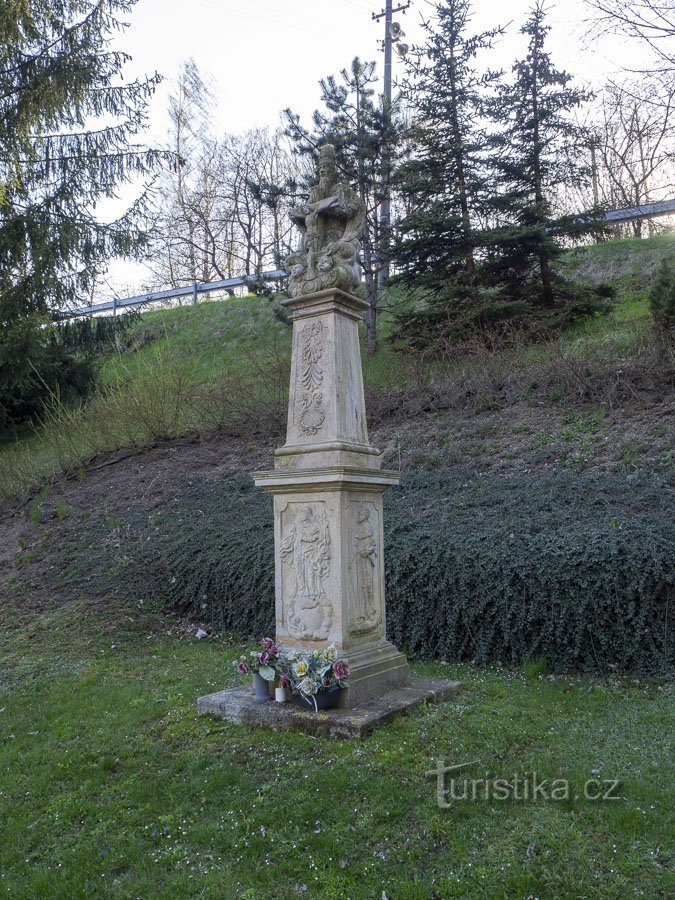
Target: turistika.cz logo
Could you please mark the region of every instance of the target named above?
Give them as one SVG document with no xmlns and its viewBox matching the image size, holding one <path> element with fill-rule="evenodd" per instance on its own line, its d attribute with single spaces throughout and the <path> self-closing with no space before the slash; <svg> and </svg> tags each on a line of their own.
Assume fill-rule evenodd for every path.
<svg viewBox="0 0 675 900">
<path fill-rule="evenodd" d="M 449 808 L 455 802 L 492 802 L 515 801 L 526 802 L 559 801 L 584 799 L 591 802 L 623 800 L 619 793 L 621 781 L 617 779 L 590 778 L 577 789 L 568 778 L 543 778 L 534 773 L 515 773 L 508 777 L 492 777 L 470 778 L 460 775 L 461 770 L 477 765 L 477 761 L 448 766 L 441 760 L 436 763 L 436 767 L 424 775 L 436 777 L 436 792 L 438 807 Z"/>
</svg>

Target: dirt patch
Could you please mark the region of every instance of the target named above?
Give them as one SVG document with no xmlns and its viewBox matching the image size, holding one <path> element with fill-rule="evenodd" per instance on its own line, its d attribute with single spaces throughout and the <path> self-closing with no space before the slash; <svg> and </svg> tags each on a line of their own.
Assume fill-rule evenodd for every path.
<svg viewBox="0 0 675 900">
<path fill-rule="evenodd" d="M 675 397 L 670 396 L 647 408 L 593 409 L 572 409 L 549 404 L 537 406 L 522 401 L 504 409 L 478 415 L 436 411 L 410 421 L 400 421 L 379 428 L 373 435 L 374 442 L 385 451 L 384 465 L 404 470 L 411 468 L 435 468 L 462 464 L 507 475 L 535 471 L 555 465 L 593 471 L 622 471 L 655 470 L 663 472 L 672 468 L 675 431 Z"/>
</svg>

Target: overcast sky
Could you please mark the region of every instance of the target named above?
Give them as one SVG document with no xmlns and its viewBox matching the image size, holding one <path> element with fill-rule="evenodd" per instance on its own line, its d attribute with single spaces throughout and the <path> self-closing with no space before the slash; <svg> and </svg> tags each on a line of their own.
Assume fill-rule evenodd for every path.
<svg viewBox="0 0 675 900">
<path fill-rule="evenodd" d="M 220 132 L 239 133 L 254 127 L 279 127 L 281 111 L 288 105 L 306 121 L 319 102 L 319 79 L 349 66 L 354 56 L 377 61 L 380 75 L 384 61 L 380 46 L 384 31 L 384 20 L 374 22 L 371 15 L 384 9 L 380 0 L 138 0 L 129 17 L 129 27 L 115 42 L 133 58 L 124 71 L 127 78 L 159 71 L 165 78 L 152 101 L 149 143 L 158 146 L 166 140 L 168 97 L 183 62 L 193 57 L 203 75 L 213 80 L 217 104 L 217 127 Z M 548 6 L 551 31 L 549 47 L 555 64 L 578 77 L 580 82 L 598 87 L 637 49 L 614 38 L 588 44 L 588 12 L 582 0 L 551 0 Z M 525 55 L 525 38 L 518 32 L 532 6 L 532 0 L 476 0 L 470 31 L 475 32 L 501 25 L 507 29 L 489 61 L 490 67 L 509 70 L 514 60 Z M 101 293 L 106 296 L 112 287 L 122 295 L 141 290 L 144 270 L 124 263 L 114 263 Z M 432 15 L 434 6 L 429 0 L 413 0 L 407 13 L 394 15 L 406 34 L 405 41 L 411 45 L 423 39 L 419 19 Z M 394 80 L 401 71 L 401 61 L 394 55 Z"/>
<path fill-rule="evenodd" d="M 133 58 L 128 73 L 149 73 L 157 69 L 167 80 L 153 101 L 153 137 L 165 130 L 167 97 L 182 62 L 193 56 L 203 74 L 213 77 L 218 99 L 218 126 L 233 134 L 257 126 L 278 126 L 281 110 L 288 105 L 305 116 L 319 103 L 318 79 L 348 66 L 354 56 L 377 60 L 381 71 L 383 59 L 379 46 L 384 30 L 383 20 L 374 23 L 370 15 L 383 9 L 379 0 L 138 0 L 122 43 Z M 616 45 L 605 41 L 601 47 L 588 51 L 583 45 L 586 10 L 581 0 L 551 0 L 549 22 L 552 29 L 550 46 L 557 64 L 584 80 L 598 84 L 617 66 L 611 55 L 620 56 Z M 500 25 L 508 26 L 508 34 L 495 51 L 493 65 L 509 68 L 516 55 L 522 55 L 524 38 L 517 33 L 532 4 L 530 0 L 476 0 L 473 30 Z M 433 12 L 430 0 L 413 0 L 408 12 L 394 17 L 403 26 L 408 44 L 420 39 L 419 19 Z M 394 57 L 394 78 L 401 62 Z"/>
</svg>

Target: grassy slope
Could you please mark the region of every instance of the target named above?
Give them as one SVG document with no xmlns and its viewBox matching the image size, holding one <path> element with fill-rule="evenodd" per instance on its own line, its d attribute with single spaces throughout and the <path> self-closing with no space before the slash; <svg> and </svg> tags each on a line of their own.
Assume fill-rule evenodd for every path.
<svg viewBox="0 0 675 900">
<path fill-rule="evenodd" d="M 300 735 L 266 733 L 197 717 L 195 696 L 234 683 L 231 664 L 240 648 L 221 640 L 194 641 L 166 631 L 167 623 L 138 609 L 115 610 L 113 622 L 91 614 L 84 599 L 21 623 L 6 618 L 0 627 L 0 767 L 9 774 L 0 790 L 0 890 L 12 897 L 157 897 L 336 898 L 529 898 L 668 896 L 668 830 L 671 802 L 668 770 L 669 694 L 661 683 L 613 679 L 550 678 L 538 674 L 427 665 L 421 671 L 461 679 L 467 688 L 457 699 L 390 724 L 362 743 L 319 740 Z M 567 801 L 456 801 L 449 810 L 437 807 L 434 778 L 425 775 L 440 759 L 449 765 L 477 760 L 465 777 L 514 779 L 536 771 L 539 779 L 568 778 L 574 797 Z M 582 795 L 588 779 L 620 779 L 616 801 L 592 802 Z"/>
<path fill-rule="evenodd" d="M 34 484 L 65 471 L 73 472 L 94 455 L 128 446 L 139 448 L 155 441 L 222 426 L 238 428 L 258 412 L 260 420 L 282 420 L 291 330 L 276 318 L 269 300 L 249 297 L 148 312 L 136 332 L 134 351 L 107 358 L 102 368 L 102 388 L 81 413 L 57 407 L 37 435 L 20 434 L 17 442 L 0 445 L 0 500 L 20 494 Z M 432 361 L 393 354 L 384 341 L 376 357 L 364 357 L 364 378 L 371 397 L 371 414 L 377 414 L 379 401 L 395 395 L 426 393 L 437 384 L 444 393 L 461 393 L 466 382 L 479 385 L 478 393 L 490 392 L 496 379 L 510 376 L 528 383 L 542 380 L 532 367 L 546 367 L 564 355 L 566 367 L 575 360 L 601 359 L 605 367 L 624 362 L 641 343 L 649 344 L 646 287 L 658 260 L 675 249 L 675 238 L 671 235 L 640 241 L 615 241 L 569 252 L 566 264 L 571 272 L 594 281 L 609 275 L 619 289 L 619 302 L 611 314 L 568 331 L 559 342 L 548 345 L 528 346 L 472 357 Z M 492 398 L 480 396 L 476 406 L 489 410 Z M 564 399 L 565 387 L 549 392 L 553 401 Z M 386 311 L 381 318 L 381 334 L 387 336 L 388 322 Z M 427 408 L 437 401 L 425 397 L 420 404 Z"/>
</svg>

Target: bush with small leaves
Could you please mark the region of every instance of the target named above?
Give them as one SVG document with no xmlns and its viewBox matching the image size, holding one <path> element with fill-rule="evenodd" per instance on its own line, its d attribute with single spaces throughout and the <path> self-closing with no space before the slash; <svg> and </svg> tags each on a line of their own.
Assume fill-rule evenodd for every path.
<svg viewBox="0 0 675 900">
<path fill-rule="evenodd" d="M 458 468 L 408 475 L 385 495 L 385 548 L 388 637 L 415 659 L 436 658 L 516 665 L 535 659 L 541 671 L 562 672 L 634 671 L 661 674 L 673 666 L 672 613 L 675 603 L 675 528 L 670 491 L 658 479 L 628 475 L 591 475 L 562 470 L 507 478 Z M 249 477 L 238 477 L 216 483 L 193 480 L 186 502 L 153 518 L 153 550 L 141 556 L 135 590 L 163 598 L 176 611 L 224 630 L 252 636 L 270 632 L 274 622 L 274 558 L 271 498 L 255 489 Z"/>
</svg>

